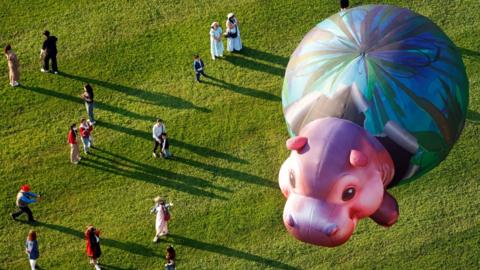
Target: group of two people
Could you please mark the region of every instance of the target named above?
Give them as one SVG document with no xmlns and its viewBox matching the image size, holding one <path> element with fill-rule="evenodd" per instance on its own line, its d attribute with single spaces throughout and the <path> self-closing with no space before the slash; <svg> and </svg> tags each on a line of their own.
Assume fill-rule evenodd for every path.
<svg viewBox="0 0 480 270">
<path fill-rule="evenodd" d="M 227 15 L 226 26 L 226 32 L 223 34 L 222 29 L 217 21 L 216 21 L 211 24 L 210 35 L 211 53 L 213 61 L 218 57 L 223 57 L 224 48 L 222 38 L 224 35 L 227 39 L 227 51 L 231 52 L 238 51 L 242 50 L 242 44 L 240 36 L 239 23 L 237 18 L 234 13 L 230 13 Z"/>
<path fill-rule="evenodd" d="M 54 36 L 51 36 L 49 30 L 43 32 L 45 39 L 42 46 L 41 53 L 42 62 L 43 62 L 41 70 L 43 72 L 49 72 L 49 64 L 51 61 L 52 69 L 51 73 L 58 74 L 57 59 L 57 50 L 56 43 L 58 39 Z M 13 50 L 11 45 L 7 44 L 4 48 L 4 53 L 6 57 L 9 71 L 9 82 L 12 87 L 16 87 L 20 85 L 19 81 L 20 79 L 20 74 L 19 70 L 20 66 L 18 58 L 16 54 Z"/>
<path fill-rule="evenodd" d="M 80 133 L 80 137 L 83 144 L 83 151 L 87 156 L 90 152 L 90 148 L 94 148 L 93 145 L 93 138 L 91 134 L 93 130 L 93 125 L 90 121 L 85 119 L 86 118 L 81 118 L 80 123 L 80 127 L 78 130 L 76 123 L 72 123 L 68 135 L 68 143 L 71 145 L 70 158 L 71 163 L 76 165 L 81 160 L 78 143 L 77 141 L 78 133 Z"/>
<path fill-rule="evenodd" d="M 166 131 L 165 124 L 164 124 L 162 119 L 157 119 L 152 129 L 152 135 L 154 143 L 153 152 L 152 156 L 156 158 L 160 156 L 157 153 L 158 148 L 160 147 L 160 153 L 162 157 L 166 158 L 170 158 L 173 156 L 169 150 L 169 142 Z"/>
</svg>

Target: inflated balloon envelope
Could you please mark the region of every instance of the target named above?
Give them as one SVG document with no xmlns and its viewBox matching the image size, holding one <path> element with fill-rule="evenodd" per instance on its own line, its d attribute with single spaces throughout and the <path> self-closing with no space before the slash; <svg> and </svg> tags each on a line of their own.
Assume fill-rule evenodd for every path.
<svg viewBox="0 0 480 270">
<path fill-rule="evenodd" d="M 397 201 L 385 190 L 399 183 L 414 179 L 438 165 L 447 155 L 463 129 L 468 101 L 468 82 L 461 56 L 453 43 L 440 28 L 428 19 L 407 9 L 388 5 L 366 5 L 340 12 L 321 22 L 307 34 L 291 56 L 286 72 L 282 96 L 283 110 L 291 137 L 287 142 L 287 148 L 293 151 L 281 168 L 279 176 L 280 187 L 287 200 L 284 211 L 283 220 L 288 231 L 301 241 L 324 246 L 336 246 L 348 241 L 359 219 L 367 217 L 384 226 L 391 226 L 396 222 L 399 214 Z"/>
</svg>

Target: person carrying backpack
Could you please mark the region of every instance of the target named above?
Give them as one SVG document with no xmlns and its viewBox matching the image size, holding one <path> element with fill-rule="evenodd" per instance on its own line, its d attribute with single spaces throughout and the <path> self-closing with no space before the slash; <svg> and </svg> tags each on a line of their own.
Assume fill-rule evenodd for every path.
<svg viewBox="0 0 480 270">
<path fill-rule="evenodd" d="M 150 213 L 156 214 L 156 222 L 155 226 L 156 230 L 156 234 L 153 240 L 153 242 L 158 242 L 159 237 L 168 235 L 168 222 L 171 218 L 169 210 L 170 207 L 173 206 L 173 203 L 166 203 L 164 199 L 160 197 L 156 197 L 154 200 L 155 204 L 152 208 Z"/>
</svg>

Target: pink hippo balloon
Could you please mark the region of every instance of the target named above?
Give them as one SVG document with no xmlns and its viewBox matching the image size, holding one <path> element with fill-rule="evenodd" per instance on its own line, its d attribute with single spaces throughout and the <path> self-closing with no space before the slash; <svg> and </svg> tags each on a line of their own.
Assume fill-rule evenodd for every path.
<svg viewBox="0 0 480 270">
<path fill-rule="evenodd" d="M 283 220 L 288 231 L 298 239 L 313 244 L 331 247 L 339 245 L 347 241 L 352 234 L 359 219 L 369 217 L 381 225 L 388 226 L 395 224 L 399 214 L 397 202 L 385 189 L 393 178 L 394 172 L 393 162 L 383 145 L 363 128 L 347 120 L 328 117 L 313 121 L 304 126 L 298 135 L 287 141 L 287 148 L 292 150 L 290 157 L 285 161 L 280 170 L 279 179 L 280 187 L 287 200 L 284 210 Z"/>
</svg>

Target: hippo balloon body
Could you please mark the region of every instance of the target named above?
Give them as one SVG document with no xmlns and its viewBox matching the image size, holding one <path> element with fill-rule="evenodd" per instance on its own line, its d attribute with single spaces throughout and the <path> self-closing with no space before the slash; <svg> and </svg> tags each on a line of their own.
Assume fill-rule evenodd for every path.
<svg viewBox="0 0 480 270">
<path fill-rule="evenodd" d="M 298 239 L 313 244 L 332 247 L 346 242 L 353 232 L 358 220 L 367 217 L 384 226 L 392 226 L 396 221 L 399 214 L 397 202 L 385 189 L 416 178 L 429 171 L 441 162 L 447 155 L 463 129 L 468 102 L 468 81 L 460 54 L 451 40 L 430 20 L 407 9 L 386 5 L 366 5 L 340 12 L 323 21 L 307 34 L 290 58 L 285 77 L 282 98 L 283 110 L 291 138 L 287 142 L 287 148 L 293 152 L 281 167 L 279 175 L 280 188 L 287 199 L 283 217 L 286 229 Z"/>
</svg>

